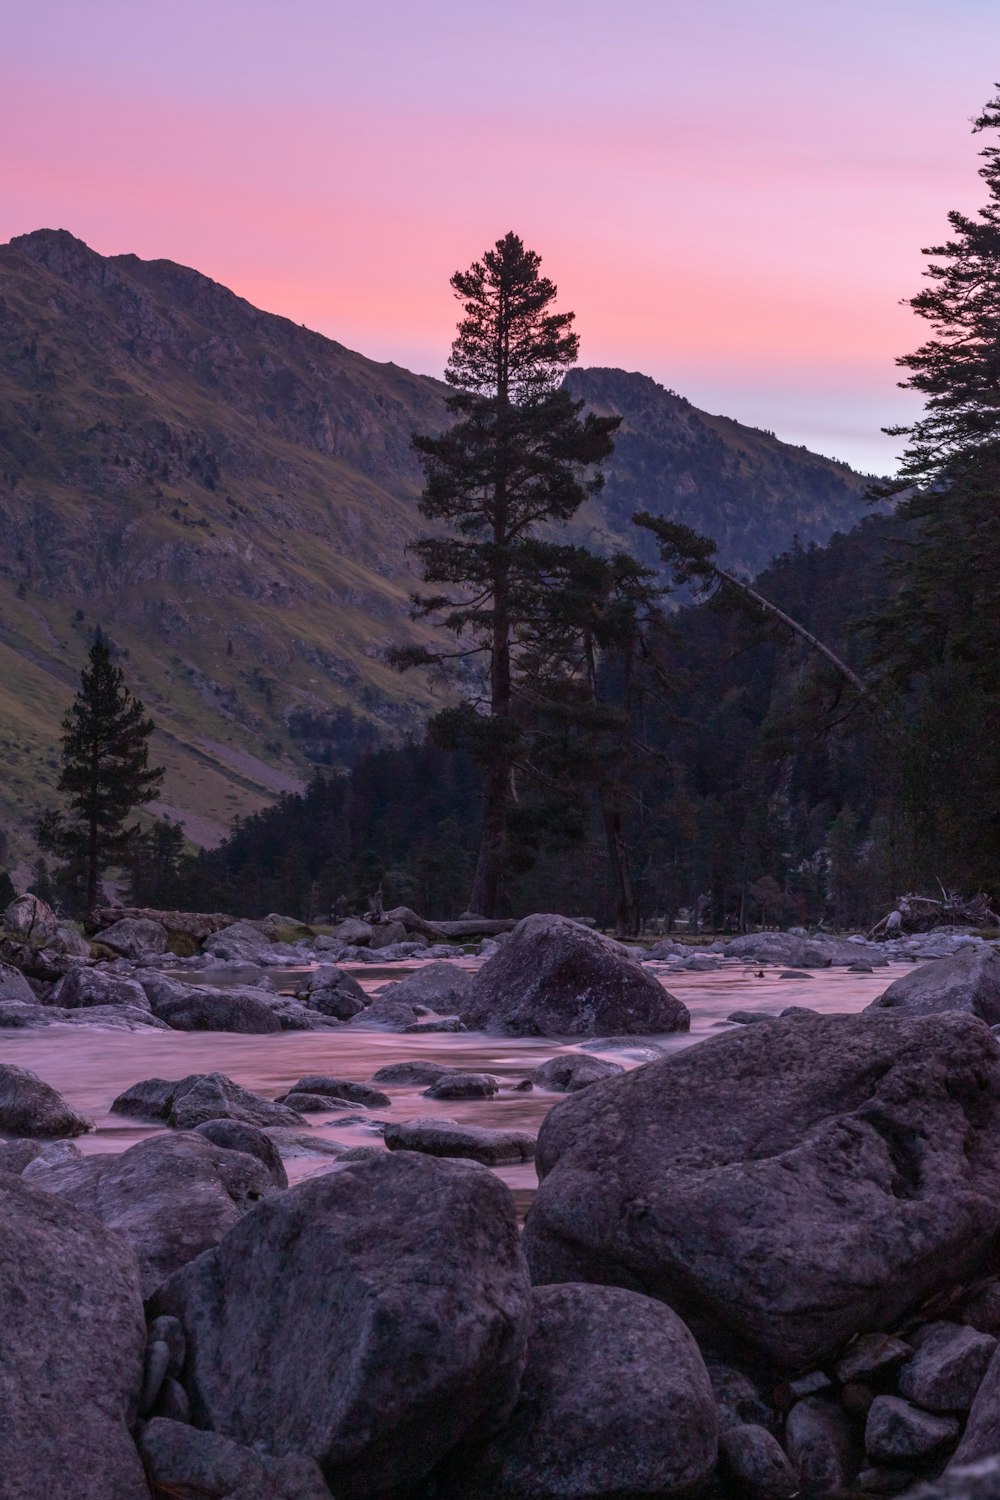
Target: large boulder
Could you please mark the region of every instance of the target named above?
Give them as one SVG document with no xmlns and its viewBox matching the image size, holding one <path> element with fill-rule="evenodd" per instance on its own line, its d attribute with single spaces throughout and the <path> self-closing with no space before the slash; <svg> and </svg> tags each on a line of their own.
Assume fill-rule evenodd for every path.
<svg viewBox="0 0 1000 1500">
<path fill-rule="evenodd" d="M 365 1009 L 369 997 L 355 978 L 336 966 L 320 965 L 296 990 L 296 998 L 311 1008 L 323 1014 L 345 1022 Z"/>
<path fill-rule="evenodd" d="M 55 937 L 59 925 L 58 918 L 45 901 L 31 893 L 14 898 L 4 910 L 1 925 L 9 932 L 20 938 L 43 944 Z"/>
<path fill-rule="evenodd" d="M 180 1080 L 147 1079 L 132 1086 L 114 1099 L 110 1107 L 112 1112 L 146 1120 L 159 1121 L 179 1129 L 192 1129 L 209 1120 L 232 1120 L 264 1128 L 271 1126 L 305 1126 L 305 1122 L 299 1114 L 283 1105 L 245 1089 L 221 1073 L 189 1075 Z"/>
<path fill-rule="evenodd" d="M 143 1294 L 148 1296 L 166 1277 L 217 1243 L 248 1209 L 277 1190 L 270 1171 L 257 1156 L 223 1148 L 198 1133 L 151 1137 L 119 1153 L 94 1154 L 61 1163 L 32 1164 L 31 1181 L 123 1233 L 132 1244 L 140 1263 Z"/>
<path fill-rule="evenodd" d="M 577 1284 L 537 1288 L 532 1291 L 528 1352 L 517 1405 L 507 1424 L 485 1445 L 455 1454 L 447 1465 L 443 1489 L 447 1500 L 616 1500 L 623 1496 L 691 1496 L 709 1479 L 717 1459 L 716 1407 L 710 1380 L 695 1341 L 680 1319 L 662 1303 L 619 1288 Z"/>
<path fill-rule="evenodd" d="M 93 1006 L 122 1006 L 149 1011 L 151 1007 L 142 986 L 133 979 L 98 968 L 75 967 L 58 981 L 48 997 L 47 1003 L 66 1010 Z"/>
<path fill-rule="evenodd" d="M 188 1343 L 183 1377 L 195 1424 L 276 1455 L 304 1453 L 317 1460 L 338 1500 L 380 1497 L 428 1472 L 452 1447 L 473 1434 L 486 1436 L 508 1417 L 517 1396 L 525 1349 L 528 1285 L 510 1193 L 491 1172 L 472 1164 L 434 1161 L 409 1153 L 375 1156 L 312 1179 L 258 1206 L 234 1227 L 220 1244 L 172 1277 L 153 1297 L 154 1312 L 179 1317 Z"/>
<path fill-rule="evenodd" d="M 914 1019 L 889 1013 L 860 1016 L 802 1016 L 740 1028 L 568 1097 L 549 1113 L 539 1135 L 537 1162 L 541 1183 L 528 1215 L 524 1241 L 535 1282 L 583 1280 L 623 1284 L 663 1297 L 706 1341 L 739 1339 L 785 1369 L 815 1369 L 857 1332 L 893 1326 L 907 1309 L 983 1266 L 1000 1225 L 1000 1047 L 983 1023 L 958 1014 Z"/>
<path fill-rule="evenodd" d="M 571 1093 L 612 1077 L 621 1076 L 625 1071 L 624 1067 L 620 1064 L 584 1053 L 559 1055 L 540 1065 L 531 1073 L 531 1083 L 536 1087 L 555 1092 Z"/>
<path fill-rule="evenodd" d="M 933 961 L 905 974 L 890 985 L 885 992 L 867 1007 L 868 1011 L 892 1009 L 910 1015 L 930 1015 L 954 1010 L 974 1015 L 991 1025 L 1000 1023 L 1000 955 L 989 946 L 965 949 L 952 957 Z"/>
<path fill-rule="evenodd" d="M 95 1128 L 93 1122 L 75 1111 L 64 1097 L 32 1071 L 12 1064 L 0 1064 L 0 1131 L 17 1136 L 44 1138 L 77 1136 Z"/>
<path fill-rule="evenodd" d="M 172 1029 L 184 1031 L 212 1031 L 251 1034 L 274 1034 L 284 1029 L 274 996 L 267 991 L 242 986 L 223 989 L 187 984 L 150 970 L 141 970 L 137 977 L 153 1013 Z"/>
<path fill-rule="evenodd" d="M 146 1334 L 136 1257 L 125 1239 L 88 1215 L 13 1176 L 0 1175 L 0 1324 L 3 1330 L 3 1357 L 0 1364 L 0 1492 L 12 1498 L 72 1496 L 72 1500 L 149 1500 L 149 1490 L 129 1429 L 135 1419 L 142 1378 Z"/>
<path fill-rule="evenodd" d="M 725 956 L 739 958 L 756 963 L 774 964 L 789 968 L 817 969 L 834 965 L 849 966 L 860 961 L 870 961 L 866 956 L 871 952 L 877 952 L 874 946 L 821 934 L 813 935 L 780 931 L 767 931 L 739 936 L 726 943 L 723 951 Z"/>
<path fill-rule="evenodd" d="M 454 1014 L 459 1010 L 472 982 L 471 974 L 448 961 L 438 961 L 426 965 L 401 980 L 385 987 L 378 992 L 377 1000 L 391 1000 L 396 1003 L 403 1002 L 442 1014 Z"/>
<path fill-rule="evenodd" d="M 166 951 L 168 939 L 167 929 L 160 922 L 147 918 L 124 918 L 95 934 L 94 941 L 101 944 L 130 959 L 138 959 L 148 955 L 161 955 Z"/>
<path fill-rule="evenodd" d="M 976 1393 L 972 1404 L 964 1434 L 954 1457 L 955 1464 L 970 1464 L 1000 1453 L 1000 1349 L 994 1353 Z"/>
<path fill-rule="evenodd" d="M 299 1079 L 288 1092 L 292 1094 L 304 1094 L 335 1101 L 341 1101 L 367 1108 L 378 1108 L 390 1106 L 391 1100 L 388 1095 L 368 1084 L 321 1074 L 309 1074 Z"/>
<path fill-rule="evenodd" d="M 0 1029 L 29 1029 L 54 1025 L 82 1025 L 98 1029 L 127 1031 L 146 1030 L 169 1030 L 167 1024 L 157 1018 L 148 1010 L 126 1005 L 97 1005 L 74 1009 L 65 1009 L 45 1004 L 0 1000 Z"/>
<path fill-rule="evenodd" d="M 163 926 L 171 937 L 178 936 L 188 938 L 194 943 L 198 943 L 215 932 L 232 925 L 236 920 L 233 916 L 220 913 L 200 913 L 148 908 L 107 906 L 96 910 L 93 917 L 97 928 L 105 928 L 123 919 L 142 919 L 154 921 Z"/>
<path fill-rule="evenodd" d="M 538 914 L 522 919 L 498 953 L 486 962 L 462 998 L 460 1016 L 469 1028 L 518 1035 L 654 1034 L 689 1030 L 689 1011 L 634 960 L 621 954 L 620 946 L 564 917 Z"/>
<path fill-rule="evenodd" d="M 238 921 L 208 936 L 203 945 L 204 952 L 228 963 L 256 965 L 265 962 L 269 962 L 272 955 L 272 943 L 257 927 L 246 921 Z"/>
</svg>

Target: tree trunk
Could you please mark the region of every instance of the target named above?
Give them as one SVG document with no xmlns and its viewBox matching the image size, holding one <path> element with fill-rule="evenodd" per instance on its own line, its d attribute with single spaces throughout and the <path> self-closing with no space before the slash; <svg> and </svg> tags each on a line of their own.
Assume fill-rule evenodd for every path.
<svg viewBox="0 0 1000 1500">
<path fill-rule="evenodd" d="M 616 933 L 619 937 L 636 936 L 639 931 L 639 912 L 631 872 L 629 856 L 623 825 L 621 788 L 603 787 L 601 794 L 601 806 L 608 851 L 618 890 L 616 906 Z"/>
<path fill-rule="evenodd" d="M 485 778 L 483 820 L 476 866 L 468 909 L 477 916 L 494 917 L 500 914 L 506 863 L 506 837 L 507 805 L 509 793 L 509 768 L 505 765 L 490 767 Z"/>
</svg>

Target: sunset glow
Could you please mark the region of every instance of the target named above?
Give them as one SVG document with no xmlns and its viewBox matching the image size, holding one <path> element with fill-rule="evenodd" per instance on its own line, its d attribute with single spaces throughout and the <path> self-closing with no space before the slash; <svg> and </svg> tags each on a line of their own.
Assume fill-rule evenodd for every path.
<svg viewBox="0 0 1000 1500">
<path fill-rule="evenodd" d="M 611 11 L 592 0 L 494 3 L 386 0 L 367 4 L 209 0 L 135 6 L 120 0 L 44 0 L 8 11 L 0 70 L 3 156 L 0 239 L 44 226 L 69 228 L 103 254 L 127 252 L 191 264 L 266 309 L 285 314 L 373 357 L 440 374 L 455 321 L 447 277 L 511 227 L 538 251 L 579 320 L 583 362 L 644 370 L 697 402 L 870 469 L 890 469 L 898 443 L 878 431 L 915 408 L 895 386 L 894 359 L 922 336 L 901 300 L 919 289 L 922 245 L 941 239 L 948 208 L 975 209 L 981 198 L 969 119 L 991 93 L 1000 48 L 1000 14 L 992 0 L 826 0 L 805 8 L 793 0 L 705 0 L 697 7 L 665 0 L 624 0 Z"/>
</svg>

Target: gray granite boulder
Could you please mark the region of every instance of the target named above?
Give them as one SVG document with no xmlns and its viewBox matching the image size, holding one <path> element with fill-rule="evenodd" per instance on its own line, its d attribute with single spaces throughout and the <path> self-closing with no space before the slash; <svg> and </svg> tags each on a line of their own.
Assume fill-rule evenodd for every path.
<svg viewBox="0 0 1000 1500">
<path fill-rule="evenodd" d="M 561 1100 L 544 1120 L 537 1145 L 540 1186 L 527 1216 L 524 1242 L 535 1282 L 590 1280 L 625 1284 L 663 1298 L 691 1324 L 700 1340 L 737 1337 L 783 1368 L 805 1372 L 833 1357 L 852 1336 L 868 1329 L 891 1327 L 906 1310 L 983 1267 L 1000 1224 L 1000 1047 L 983 1023 L 962 1015 L 908 1018 L 890 1013 L 855 1016 L 807 1016 L 734 1030 Z"/>
<path fill-rule="evenodd" d="M 386 1123 L 383 1138 L 389 1151 L 415 1151 L 434 1156 L 468 1159 L 492 1166 L 533 1160 L 535 1152 L 535 1137 L 526 1132 L 461 1124 L 438 1116 Z"/>
<path fill-rule="evenodd" d="M 147 1009 L 142 1009 L 129 1005 L 96 1005 L 73 1009 L 65 1009 L 41 1003 L 30 1004 L 0 1000 L 0 1029 L 33 1029 L 58 1025 L 84 1026 L 99 1030 L 133 1031 L 170 1030 L 167 1024 L 156 1017 Z"/>
<path fill-rule="evenodd" d="M 532 1291 L 527 1359 L 517 1404 L 507 1424 L 487 1443 L 452 1455 L 442 1487 L 447 1500 L 586 1500 L 625 1496 L 687 1496 L 697 1493 L 714 1470 L 717 1454 L 715 1404 L 708 1375 L 694 1339 L 679 1318 L 660 1302 L 618 1288 L 581 1285 L 539 1287 Z"/>
<path fill-rule="evenodd" d="M 777 1439 L 763 1426 L 747 1423 L 731 1426 L 720 1434 L 720 1454 L 723 1471 L 738 1493 L 754 1500 L 792 1500 L 799 1492 L 798 1476 Z"/>
<path fill-rule="evenodd" d="M 427 1060 L 417 1059 L 408 1061 L 385 1065 L 374 1073 L 370 1081 L 374 1084 L 383 1084 L 405 1087 L 426 1087 L 453 1070 L 443 1065 Z"/>
<path fill-rule="evenodd" d="M 25 894 L 14 899 L 4 910 L 0 926 L 20 938 L 43 944 L 55 937 L 60 923 L 55 914 L 45 901 L 33 894 Z"/>
<path fill-rule="evenodd" d="M 112 949 L 126 958 L 137 959 L 150 955 L 161 955 L 167 950 L 168 934 L 162 923 L 149 918 L 123 918 L 94 935 L 94 941 Z"/>
<path fill-rule="evenodd" d="M 1000 955 L 989 946 L 965 949 L 952 957 L 933 961 L 905 974 L 890 985 L 883 994 L 867 1007 L 868 1011 L 892 1009 L 911 1015 L 930 1015 L 952 1010 L 975 1015 L 990 1025 L 1000 1023 Z"/>
<path fill-rule="evenodd" d="M 469 1028 L 514 1035 L 591 1035 L 601 1032 L 655 1034 L 689 1030 L 690 1020 L 688 1010 L 633 958 L 624 956 L 618 944 L 561 916 L 536 914 L 519 922 L 500 951 L 483 965 L 461 1000 L 460 1017 Z"/>
<path fill-rule="evenodd" d="M 123 1233 L 132 1244 L 140 1263 L 143 1294 L 147 1296 L 170 1274 L 218 1242 L 243 1213 L 277 1189 L 268 1168 L 255 1156 L 222 1148 L 201 1135 L 188 1133 L 148 1138 L 119 1153 L 94 1154 L 32 1172 L 32 1182 Z"/>
<path fill-rule="evenodd" d="M 151 1007 L 142 986 L 134 979 L 99 968 L 76 967 L 58 981 L 48 997 L 47 1003 L 60 1008 L 71 1009 L 98 1006 L 122 1006 L 149 1011 Z"/>
<path fill-rule="evenodd" d="M 339 1100 L 366 1108 L 377 1108 L 390 1106 L 391 1101 L 388 1095 L 368 1084 L 321 1074 L 312 1074 L 301 1077 L 292 1087 L 289 1093 L 317 1096 L 334 1102 L 326 1107 L 335 1108 Z M 287 1097 L 279 1095 L 279 1101 Z"/>
<path fill-rule="evenodd" d="M 996 1500 L 1000 1493 L 1000 1451 L 980 1460 L 951 1464 L 940 1478 L 907 1490 L 900 1500 Z"/>
<path fill-rule="evenodd" d="M 134 1085 L 117 1097 L 110 1106 L 112 1112 L 146 1120 L 154 1120 L 181 1129 L 193 1129 L 208 1120 L 233 1120 L 263 1128 L 269 1126 L 302 1126 L 306 1123 L 295 1111 L 243 1088 L 221 1073 L 189 1075 L 180 1080 L 147 1079 Z"/>
<path fill-rule="evenodd" d="M 216 1146 L 228 1151 L 241 1152 L 254 1157 L 263 1163 L 275 1188 L 283 1191 L 289 1184 L 279 1151 L 274 1143 L 262 1129 L 244 1122 L 227 1119 L 211 1119 L 195 1127 L 195 1134 L 202 1136 Z"/>
<path fill-rule="evenodd" d="M 142 1380 L 146 1334 L 136 1258 L 126 1239 L 71 1205 L 13 1176 L 0 1176 L 0 1317 L 4 1353 L 0 1365 L 0 1491 L 11 1500 L 72 1496 L 72 1500 L 149 1500 L 149 1489 L 129 1430 L 135 1419 Z"/>
<path fill-rule="evenodd" d="M 955 1417 L 938 1415 L 927 1411 L 902 1398 L 890 1395 L 878 1395 L 872 1403 L 867 1416 L 865 1431 L 865 1446 L 868 1456 L 876 1462 L 886 1464 L 910 1463 L 930 1455 L 958 1437 L 961 1425 Z"/>
<path fill-rule="evenodd" d="M 0 1064 L 0 1130 L 12 1135 L 41 1138 L 78 1136 L 94 1128 L 93 1122 L 73 1109 L 66 1099 L 32 1071 L 12 1064 Z"/>
<path fill-rule="evenodd" d="M 195 1424 L 276 1456 L 300 1452 L 317 1460 L 337 1500 L 373 1499 L 421 1478 L 454 1446 L 473 1435 L 486 1437 L 508 1417 L 516 1401 L 526 1345 L 528 1286 L 511 1195 L 492 1173 L 470 1163 L 443 1162 L 410 1153 L 373 1156 L 301 1184 L 267 1201 L 241 1220 L 217 1247 L 178 1272 L 155 1295 L 152 1311 L 180 1318 L 188 1347 L 183 1376 Z"/>
<path fill-rule="evenodd" d="M 974 1463 L 991 1455 L 1000 1454 L 1000 1349 L 993 1356 L 974 1398 L 963 1436 L 954 1459 L 956 1464 Z"/>
<path fill-rule="evenodd" d="M 316 969 L 296 991 L 296 998 L 320 1013 L 345 1022 L 365 1009 L 368 1003 L 368 996 L 356 979 L 335 966 L 323 965 Z"/>
<path fill-rule="evenodd" d="M 841 1495 L 857 1472 L 862 1455 L 855 1428 L 848 1415 L 839 1404 L 820 1396 L 810 1396 L 797 1402 L 788 1413 L 785 1429 L 785 1444 L 788 1455 L 801 1480 L 804 1493 L 809 1496 Z"/>
<path fill-rule="evenodd" d="M 257 927 L 246 921 L 237 921 L 207 937 L 202 946 L 205 953 L 229 963 L 254 965 L 272 961 L 272 943 Z"/>
<path fill-rule="evenodd" d="M 997 1340 L 968 1326 L 947 1322 L 937 1322 L 922 1329 L 919 1346 L 900 1371 L 898 1388 L 901 1395 L 931 1412 L 965 1412 L 970 1408 L 997 1347 Z"/>
<path fill-rule="evenodd" d="M 220 988 L 187 984 L 151 970 L 139 970 L 136 977 L 154 1014 L 174 1030 L 189 1031 L 212 1031 L 252 1034 L 273 1034 L 284 1030 L 274 996 L 269 991 L 243 986 Z"/>
<path fill-rule="evenodd" d="M 622 1065 L 583 1053 L 556 1056 L 535 1069 L 531 1075 L 531 1082 L 536 1087 L 551 1091 L 566 1093 L 574 1092 L 611 1077 L 621 1076 L 626 1071 Z"/>
<path fill-rule="evenodd" d="M 499 1080 L 491 1074 L 475 1073 L 456 1070 L 447 1073 L 434 1080 L 424 1092 L 425 1097 L 440 1099 L 493 1098 L 499 1091 Z"/>
</svg>

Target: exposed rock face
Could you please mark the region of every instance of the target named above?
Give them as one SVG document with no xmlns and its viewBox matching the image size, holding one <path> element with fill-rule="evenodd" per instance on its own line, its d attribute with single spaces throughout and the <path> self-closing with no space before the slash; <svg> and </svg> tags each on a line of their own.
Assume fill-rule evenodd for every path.
<svg viewBox="0 0 1000 1500">
<path fill-rule="evenodd" d="M 492 1166 L 508 1163 L 533 1160 L 535 1152 L 535 1137 L 526 1132 L 465 1125 L 449 1119 L 429 1117 L 387 1123 L 383 1138 L 389 1151 L 415 1151 L 438 1157 L 465 1158 Z"/>
<path fill-rule="evenodd" d="M 184 1423 L 157 1417 L 146 1425 L 139 1438 L 139 1449 L 157 1496 L 208 1497 L 230 1500 L 330 1500 L 330 1492 L 315 1461 L 300 1455 L 272 1458 L 211 1432 L 200 1431 Z"/>
<path fill-rule="evenodd" d="M 304 1453 L 316 1459 L 338 1500 L 382 1496 L 404 1481 L 416 1481 L 463 1438 L 488 1433 L 507 1418 L 515 1402 L 525 1353 L 528 1287 L 510 1193 L 491 1173 L 468 1163 L 435 1162 L 412 1153 L 371 1157 L 295 1187 L 258 1207 L 231 1230 L 220 1246 L 177 1273 L 156 1294 L 153 1311 L 176 1315 L 184 1326 L 188 1351 L 184 1377 L 195 1422 L 246 1445 L 260 1444 L 273 1455 Z"/>
<path fill-rule="evenodd" d="M 467 1027 L 509 1034 L 553 1036 L 687 1031 L 691 1022 L 687 1008 L 632 959 L 622 955 L 618 945 L 563 917 L 536 913 L 519 922 L 499 952 L 485 963 L 462 998 L 460 1014 Z"/>
<path fill-rule="evenodd" d="M 75 1111 L 65 1098 L 31 1071 L 11 1064 L 0 1064 L 0 1130 L 14 1135 L 40 1138 L 76 1136 L 93 1129 L 93 1122 Z"/>
<path fill-rule="evenodd" d="M 973 1014 L 991 1025 L 1000 1023 L 1000 954 L 988 947 L 966 949 L 953 957 L 933 961 L 906 974 L 892 983 L 881 996 L 867 1007 L 868 1011 L 892 1009 L 911 1015 L 931 1015 L 953 1010 Z"/>
<path fill-rule="evenodd" d="M 622 1065 L 583 1053 L 554 1057 L 531 1072 L 531 1082 L 535 1087 L 562 1093 L 575 1092 L 592 1084 L 613 1077 L 620 1076 L 626 1071 Z"/>
<path fill-rule="evenodd" d="M 146 1334 L 135 1255 L 125 1239 L 86 1214 L 13 1176 L 0 1175 L 0 1321 L 5 1355 L 0 1363 L 0 1488 L 10 1497 L 72 1496 L 74 1500 L 149 1500 L 149 1492 L 129 1428 L 135 1417 L 142 1378 Z"/>
<path fill-rule="evenodd" d="M 711 1385 L 695 1341 L 682 1322 L 663 1304 L 623 1289 L 586 1285 L 565 1285 L 533 1289 L 527 1359 L 518 1402 L 508 1422 L 487 1445 L 454 1455 L 444 1493 L 451 1500 L 590 1500 L 594 1497 L 692 1495 L 707 1481 L 716 1463 L 716 1413 Z"/>
<path fill-rule="evenodd" d="M 996 1339 L 966 1326 L 939 1321 L 925 1328 L 918 1348 L 901 1370 L 898 1383 L 899 1393 L 922 1408 L 934 1412 L 965 1412 L 970 1408 L 997 1347 Z"/>
<path fill-rule="evenodd" d="M 76 967 L 59 980 L 48 998 L 48 1003 L 57 1007 L 69 1009 L 97 1006 L 126 1006 L 134 1009 L 150 1011 L 151 1007 L 142 986 L 132 979 L 100 969 Z"/>
<path fill-rule="evenodd" d="M 766 1428 L 755 1424 L 737 1424 L 720 1434 L 720 1447 L 724 1473 L 737 1486 L 738 1493 L 750 1496 L 754 1500 L 793 1500 L 799 1490 L 798 1476 L 777 1440 Z"/>
<path fill-rule="evenodd" d="M 103 907 L 96 910 L 95 917 L 98 927 L 107 927 L 125 919 L 131 919 L 151 921 L 164 927 L 169 935 L 188 937 L 199 943 L 215 932 L 232 925 L 237 919 L 232 916 L 219 913 L 202 913 L 144 908 Z"/>
<path fill-rule="evenodd" d="M 269 1126 L 302 1126 L 306 1123 L 295 1111 L 242 1088 L 222 1073 L 189 1075 L 178 1081 L 151 1079 L 137 1083 L 116 1098 L 111 1105 L 112 1112 L 144 1119 L 157 1120 L 180 1129 L 193 1129 L 208 1120 L 234 1120 L 262 1128 Z"/>
<path fill-rule="evenodd" d="M 1000 1491 L 1000 1453 L 974 1462 L 951 1463 L 942 1478 L 933 1482 L 919 1485 L 911 1490 L 907 1490 L 903 1500 L 995 1500 Z"/>
<path fill-rule="evenodd" d="M 954 1417 L 933 1414 L 901 1398 L 889 1395 L 880 1395 L 875 1398 L 868 1413 L 865 1430 L 865 1448 L 870 1458 L 883 1464 L 908 1463 L 934 1452 L 958 1436 L 960 1424 Z"/>
<path fill-rule="evenodd" d="M 783 1368 L 815 1369 L 857 1332 L 890 1326 L 907 1308 L 981 1266 L 1000 1224 L 1000 1050 L 985 1025 L 969 1017 L 906 1018 L 889 1013 L 850 1017 L 804 1017 L 736 1030 L 569 1097 L 551 1110 L 538 1136 L 540 1187 L 527 1217 L 524 1242 L 535 1282 L 578 1280 L 619 1282 L 664 1298 L 705 1338 L 740 1338 Z"/>
<path fill-rule="evenodd" d="M 166 951 L 168 938 L 167 930 L 160 922 L 147 918 L 123 918 L 96 934 L 94 940 L 131 959 L 138 959 L 150 954 L 159 955 Z"/>
<path fill-rule="evenodd" d="M 455 1071 L 446 1074 L 433 1081 L 425 1091 L 425 1096 L 436 1099 L 493 1098 L 499 1091 L 499 1082 L 493 1075 Z"/>
<path fill-rule="evenodd" d="M 218 1242 L 247 1210 L 276 1190 L 270 1170 L 254 1155 L 222 1148 L 200 1134 L 187 1133 L 168 1137 L 154 1136 L 118 1153 L 95 1154 L 33 1172 L 31 1181 L 122 1232 L 131 1242 L 140 1262 L 143 1296 L 148 1296 L 167 1276 Z"/>
</svg>

